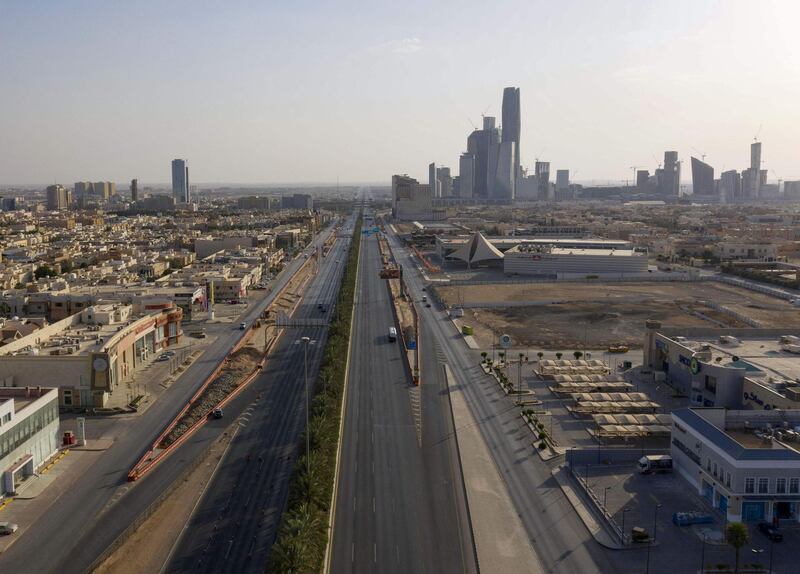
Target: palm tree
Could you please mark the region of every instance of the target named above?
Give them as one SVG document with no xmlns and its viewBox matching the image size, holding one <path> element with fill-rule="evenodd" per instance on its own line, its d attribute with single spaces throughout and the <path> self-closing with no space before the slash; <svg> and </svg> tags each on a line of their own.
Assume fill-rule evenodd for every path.
<svg viewBox="0 0 800 574">
<path fill-rule="evenodd" d="M 544 353 L 541 351 L 537 352 L 537 354 L 540 361 L 543 359 Z"/>
<path fill-rule="evenodd" d="M 556 356 L 559 361 L 563 357 L 563 353 L 561 352 L 557 352 L 556 355 Z"/>
<path fill-rule="evenodd" d="M 579 351 L 574 351 L 573 354 L 576 360 L 578 360 L 583 356 L 583 352 Z"/>
<path fill-rule="evenodd" d="M 486 361 L 488 354 L 488 353 L 484 351 L 485 352 L 481 352 L 481 356 L 484 362 Z"/>
<path fill-rule="evenodd" d="M 322 557 L 326 526 L 318 513 L 308 504 L 303 504 L 287 513 L 281 526 L 281 535 L 271 551 L 270 572 L 291 573 L 298 573 L 314 571 Z"/>
<path fill-rule="evenodd" d="M 749 542 L 749 533 L 747 528 L 742 522 L 729 522 L 726 528 L 726 542 L 735 549 L 735 572 L 739 573 L 740 555 L 740 549 Z"/>
<path fill-rule="evenodd" d="M 506 352 L 500 351 L 498 354 L 502 362 L 504 361 L 505 353 Z"/>
</svg>

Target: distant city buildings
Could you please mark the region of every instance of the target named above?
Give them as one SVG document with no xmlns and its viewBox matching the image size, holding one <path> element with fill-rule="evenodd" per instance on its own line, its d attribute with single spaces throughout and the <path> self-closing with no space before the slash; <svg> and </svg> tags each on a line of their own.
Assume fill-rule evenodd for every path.
<svg viewBox="0 0 800 574">
<path fill-rule="evenodd" d="M 502 106 L 502 134 L 501 141 L 506 144 L 513 143 L 512 149 L 504 153 L 513 153 L 513 181 L 516 182 L 521 176 L 520 159 L 521 113 L 520 92 L 519 88 L 511 87 L 504 88 Z"/>
<path fill-rule="evenodd" d="M 714 168 L 706 163 L 691 156 L 692 182 L 693 195 L 710 197 L 714 195 L 715 191 Z"/>
<path fill-rule="evenodd" d="M 69 199 L 67 190 L 63 185 L 57 184 L 46 187 L 47 201 L 47 209 L 52 211 L 59 210 L 63 210 L 69 208 Z"/>
<path fill-rule="evenodd" d="M 281 207 L 284 209 L 298 209 L 313 210 L 314 207 L 312 195 L 296 193 L 291 195 L 285 195 L 281 197 Z"/>
<path fill-rule="evenodd" d="M 550 189 L 550 163 L 536 160 L 535 165 L 535 174 L 537 185 L 538 198 L 541 200 L 549 200 L 553 199 Z"/>
<path fill-rule="evenodd" d="M 680 187 L 681 168 L 677 151 L 666 151 L 664 154 L 664 163 L 662 169 L 657 170 L 658 188 L 659 195 L 666 197 L 679 197 Z"/>
<path fill-rule="evenodd" d="M 475 155 L 471 153 L 462 153 L 459 162 L 459 184 L 458 197 L 467 199 L 474 197 L 475 191 L 475 178 L 476 162 Z"/>
<path fill-rule="evenodd" d="M 171 164 L 172 172 L 172 193 L 176 203 L 190 203 L 189 173 L 188 169 L 187 160 L 181 159 L 174 159 Z"/>
<path fill-rule="evenodd" d="M 420 184 L 416 179 L 403 175 L 393 175 L 392 180 L 392 216 L 400 220 L 433 220 L 433 199 L 432 186 L 428 184 Z"/>
<path fill-rule="evenodd" d="M 136 179 L 132 179 L 130 185 L 131 199 L 133 202 L 137 202 L 139 198 L 138 193 L 138 180 Z"/>
</svg>

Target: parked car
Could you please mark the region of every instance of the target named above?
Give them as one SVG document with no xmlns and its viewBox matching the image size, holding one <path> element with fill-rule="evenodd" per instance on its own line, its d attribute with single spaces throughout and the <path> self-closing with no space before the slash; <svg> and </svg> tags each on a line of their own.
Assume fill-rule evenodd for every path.
<svg viewBox="0 0 800 574">
<path fill-rule="evenodd" d="M 241 330 L 245 330 L 247 328 L 247 324 L 245 322 L 241 322 L 243 323 L 240 323 L 239 328 Z"/>
<path fill-rule="evenodd" d="M 168 350 L 161 354 L 170 357 L 172 357 L 176 355 L 175 351 Z"/>
<path fill-rule="evenodd" d="M 426 307 L 429 308 L 431 307 L 431 303 L 426 303 Z"/>
<path fill-rule="evenodd" d="M 214 408 L 212 412 L 212 417 L 215 419 L 219 419 L 223 418 L 223 412 L 221 408 Z"/>
<path fill-rule="evenodd" d="M 779 528 L 770 522 L 762 521 L 757 526 L 758 530 L 768 538 L 774 542 L 779 542 L 783 540 L 783 535 Z"/>
<path fill-rule="evenodd" d="M 19 526 L 15 523 L 9 522 L 0 522 L 0 535 L 10 535 L 16 532 Z"/>
<path fill-rule="evenodd" d="M 160 354 L 156 360 L 156 362 L 162 362 L 170 360 L 171 357 L 169 355 L 165 354 Z"/>
</svg>

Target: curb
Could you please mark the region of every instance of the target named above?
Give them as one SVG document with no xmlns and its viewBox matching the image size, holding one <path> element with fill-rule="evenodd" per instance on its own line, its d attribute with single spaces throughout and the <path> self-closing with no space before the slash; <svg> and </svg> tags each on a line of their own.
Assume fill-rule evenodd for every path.
<svg viewBox="0 0 800 574">
<path fill-rule="evenodd" d="M 595 519 L 594 514 L 583 501 L 581 496 L 572 485 L 566 466 L 562 465 L 553 469 L 552 474 L 565 496 L 573 507 L 584 525 L 596 542 L 606 548 L 613 550 L 623 550 L 628 548 L 613 540 L 606 530 L 604 525 L 601 524 Z"/>
</svg>

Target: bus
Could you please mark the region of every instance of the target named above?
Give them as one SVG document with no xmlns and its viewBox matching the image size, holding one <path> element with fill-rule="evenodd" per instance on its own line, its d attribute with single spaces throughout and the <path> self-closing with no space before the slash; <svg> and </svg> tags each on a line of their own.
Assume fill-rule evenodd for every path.
<svg viewBox="0 0 800 574">
<path fill-rule="evenodd" d="M 388 338 L 389 342 L 395 342 L 397 338 L 397 332 L 395 327 L 389 327 Z"/>
</svg>

